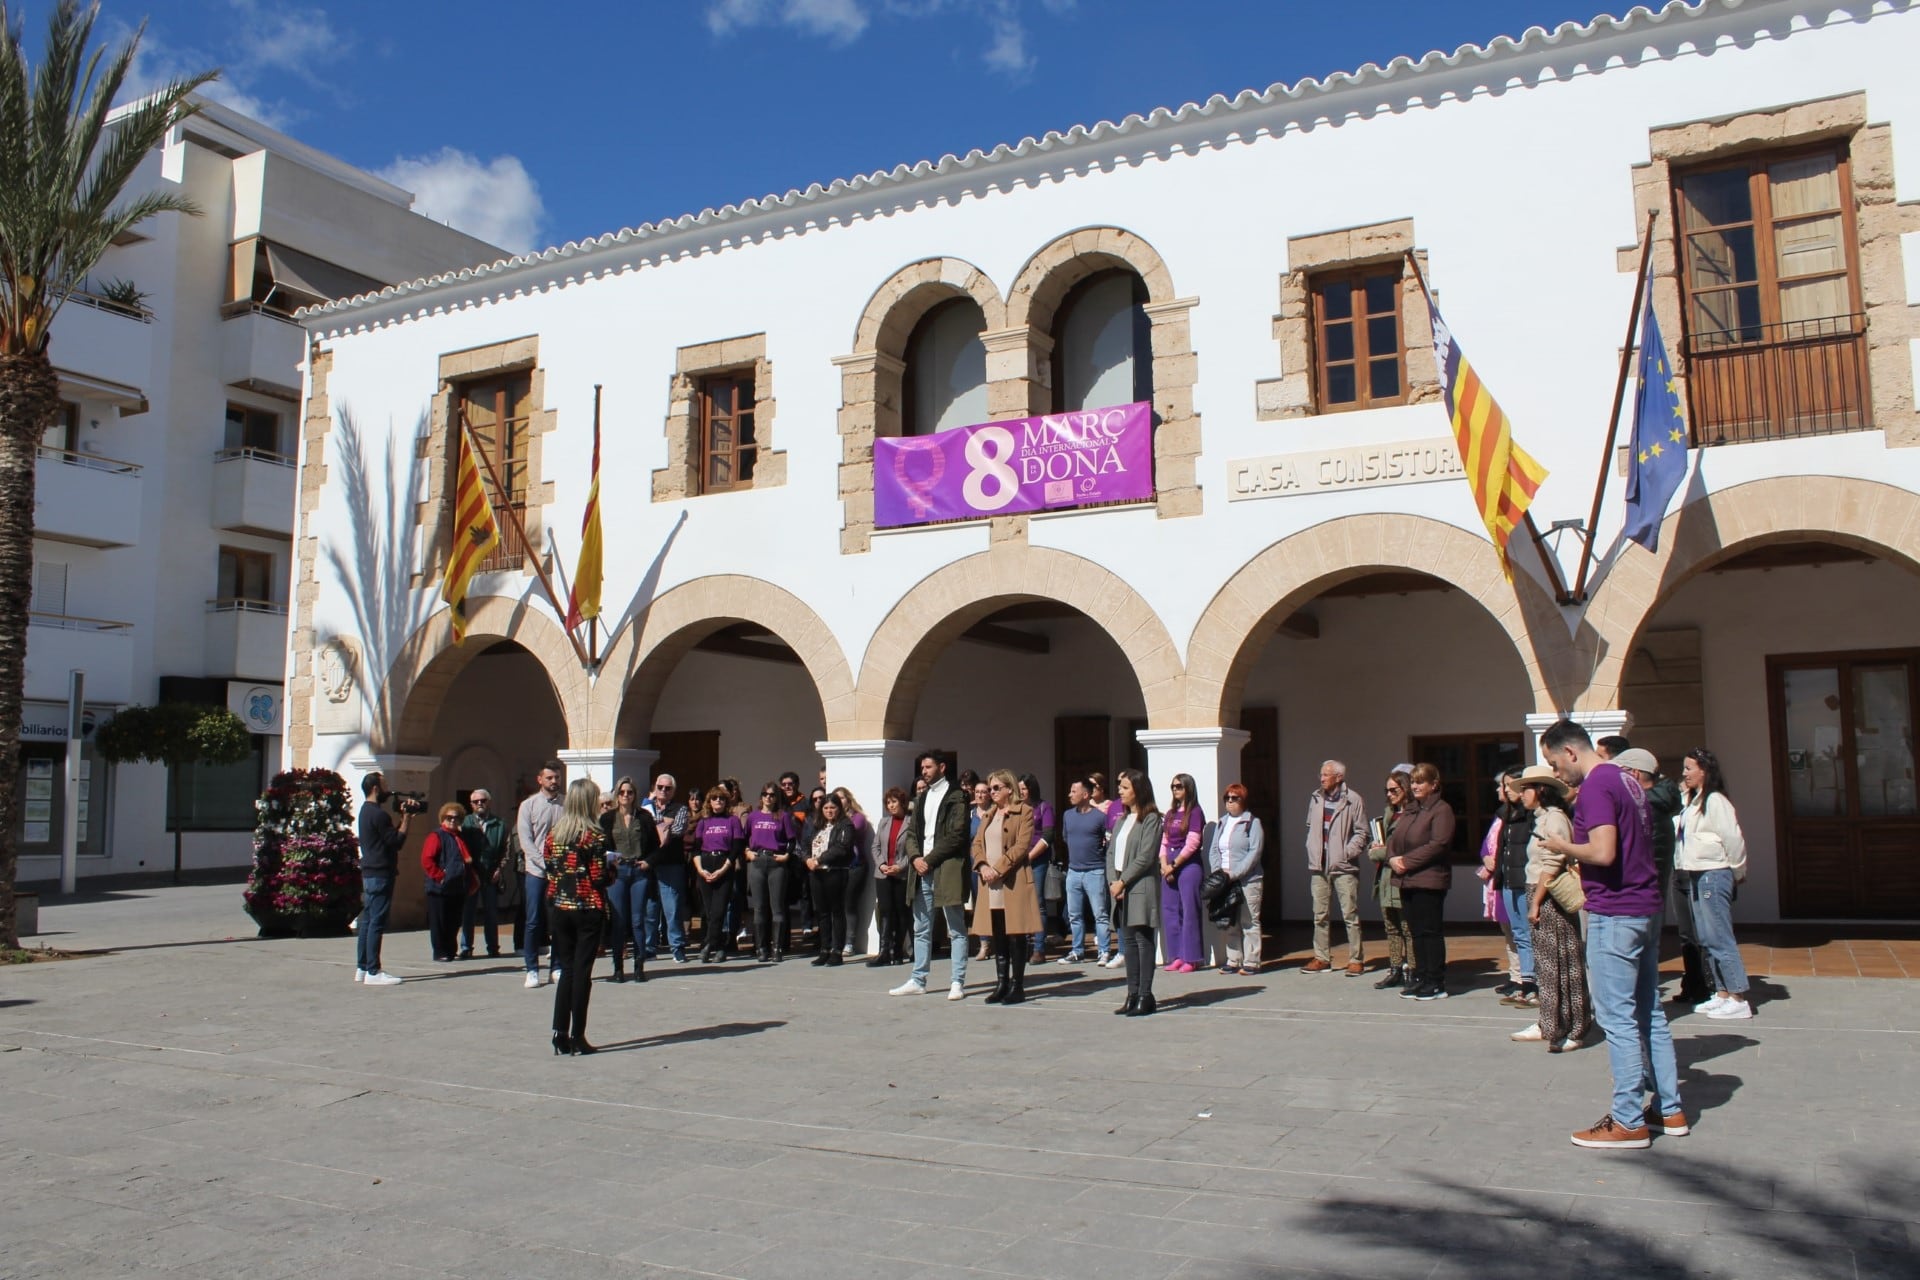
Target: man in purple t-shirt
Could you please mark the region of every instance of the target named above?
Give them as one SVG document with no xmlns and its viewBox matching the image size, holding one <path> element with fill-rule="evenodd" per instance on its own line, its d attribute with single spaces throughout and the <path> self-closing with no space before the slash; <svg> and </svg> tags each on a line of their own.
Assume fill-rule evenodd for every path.
<svg viewBox="0 0 1920 1280">
<path fill-rule="evenodd" d="M 1588 1129 L 1572 1134 L 1573 1144 L 1591 1148 L 1644 1148 L 1650 1144 L 1650 1121 L 1666 1136 L 1683 1136 L 1690 1131 L 1679 1094 L 1675 1054 L 1658 989 L 1660 891 L 1646 796 L 1635 779 L 1599 756 L 1585 728 L 1566 718 L 1550 727 L 1541 738 L 1542 757 L 1561 780 L 1580 790 L 1571 812 L 1572 839 L 1542 838 L 1542 848 L 1579 861 L 1587 911 L 1586 962 L 1595 1017 L 1607 1037 L 1614 1098 L 1608 1115 Z M 1649 1066 L 1657 1102 L 1657 1115 L 1644 1105 Z"/>
</svg>

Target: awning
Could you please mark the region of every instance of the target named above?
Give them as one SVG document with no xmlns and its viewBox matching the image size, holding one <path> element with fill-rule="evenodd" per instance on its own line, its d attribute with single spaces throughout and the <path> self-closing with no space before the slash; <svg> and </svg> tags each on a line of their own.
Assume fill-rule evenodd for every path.
<svg viewBox="0 0 1920 1280">
<path fill-rule="evenodd" d="M 103 400 L 113 405 L 122 417 L 145 413 L 150 408 L 145 393 L 139 388 L 67 370 L 56 365 L 55 372 L 61 388 L 75 398 Z"/>
<path fill-rule="evenodd" d="M 303 295 L 315 302 L 332 301 L 376 292 L 385 287 L 381 282 L 305 253 L 267 241 L 262 241 L 275 288 Z"/>
</svg>

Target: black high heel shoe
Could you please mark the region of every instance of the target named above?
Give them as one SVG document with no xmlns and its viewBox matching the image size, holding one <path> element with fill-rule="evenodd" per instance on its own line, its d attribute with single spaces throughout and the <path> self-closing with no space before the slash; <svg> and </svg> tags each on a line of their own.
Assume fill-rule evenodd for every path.
<svg viewBox="0 0 1920 1280">
<path fill-rule="evenodd" d="M 598 1048 L 590 1044 L 582 1038 L 576 1038 L 571 1041 L 569 1052 L 576 1056 L 590 1055 L 599 1052 Z"/>
<path fill-rule="evenodd" d="M 574 1052 L 573 1043 L 569 1038 L 555 1031 L 552 1036 L 552 1046 L 555 1056 L 569 1055 Z"/>
<path fill-rule="evenodd" d="M 1137 997 L 1129 995 L 1124 1003 L 1112 1011 L 1117 1016 L 1129 1016 L 1133 1015 L 1138 1006 Z"/>
<path fill-rule="evenodd" d="M 1157 1006 L 1154 996 L 1148 995 L 1140 998 L 1135 1008 L 1130 1011 L 1128 1016 L 1151 1016 L 1156 1012 Z"/>
</svg>

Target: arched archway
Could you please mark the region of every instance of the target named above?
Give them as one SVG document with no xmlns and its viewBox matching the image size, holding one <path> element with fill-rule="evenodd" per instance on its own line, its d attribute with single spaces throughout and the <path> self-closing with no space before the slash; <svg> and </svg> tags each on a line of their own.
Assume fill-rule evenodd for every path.
<svg viewBox="0 0 1920 1280">
<path fill-rule="evenodd" d="M 570 643 L 554 619 L 527 601 L 500 596 L 469 597 L 469 624 L 464 644 L 454 646 L 446 611 L 437 611 L 409 637 L 390 666 L 380 687 L 371 744 L 374 754 L 435 755 L 434 728 L 453 682 L 494 645 L 505 640 L 528 653 L 536 662 L 561 713 L 567 740 L 550 744 L 550 751 L 578 742 L 587 722 L 588 682 Z"/>
<path fill-rule="evenodd" d="M 1138 276 L 1147 291 L 1149 304 L 1171 303 L 1175 298 L 1172 276 L 1160 254 L 1142 237 L 1118 227 L 1096 225 L 1063 234 L 1036 251 L 1022 267 L 1007 297 L 1006 322 L 1009 327 L 1028 326 L 1043 331 L 1050 327 L 1060 303 L 1074 286 L 1099 271 L 1125 268 Z"/>
<path fill-rule="evenodd" d="M 906 340 L 919 320 L 937 304 L 958 297 L 969 297 L 980 307 L 990 330 L 1005 327 L 1005 307 L 997 287 L 982 271 L 960 258 L 942 257 L 924 259 L 904 267 L 879 286 L 866 304 L 856 327 L 852 349 L 854 353 L 880 352 L 896 360 L 903 358 Z"/>
</svg>

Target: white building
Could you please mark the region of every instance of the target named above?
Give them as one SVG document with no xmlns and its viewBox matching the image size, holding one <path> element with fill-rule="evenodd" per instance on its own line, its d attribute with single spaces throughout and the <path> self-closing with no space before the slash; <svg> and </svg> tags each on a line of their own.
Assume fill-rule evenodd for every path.
<svg viewBox="0 0 1920 1280">
<path fill-rule="evenodd" d="M 159 215 L 111 250 L 56 320 L 49 351 L 59 374 L 66 414 L 40 448 L 18 839 L 22 881 L 57 877 L 63 834 L 69 670 L 83 670 L 88 732 L 115 707 L 166 699 L 234 706 L 257 734 L 254 758 L 235 767 L 180 769 L 171 789 L 163 766 L 105 766 L 85 750 L 78 833 L 82 876 L 171 867 L 176 826 L 187 866 L 245 865 L 251 855 L 252 803 L 282 756 L 284 670 L 295 497 L 294 459 L 306 333 L 290 318 L 298 307 L 501 256 L 500 250 L 410 211 L 411 194 L 209 101 L 146 160 L 134 186 L 186 195 L 203 216 Z"/>
<path fill-rule="evenodd" d="M 693 783 L 826 768 L 872 810 L 922 746 L 955 752 L 960 767 L 1031 769 L 1053 797 L 1079 772 L 1143 763 L 1160 790 L 1185 770 L 1209 801 L 1240 777 L 1269 821 L 1269 919 L 1304 915 L 1304 807 L 1323 757 L 1344 759 L 1371 805 L 1395 762 L 1433 760 L 1477 842 L 1498 768 L 1532 757 L 1531 733 L 1567 709 L 1607 732 L 1626 724 L 1677 773 L 1680 751 L 1704 743 L 1719 751 L 1751 845 L 1743 919 L 1912 917 L 1920 913 L 1912 734 L 1920 672 L 1920 422 L 1913 400 L 1920 186 L 1920 17 L 1904 3 L 1703 0 L 1193 105 L 692 215 L 317 309 L 305 424 L 287 759 L 388 776 L 442 800 L 479 783 L 516 797 L 551 753 L 605 782 L 661 764 Z M 1602 558 L 1586 600 L 1560 604 L 1542 557 L 1520 537 L 1509 583 L 1453 465 L 1423 299 L 1403 255 L 1419 255 L 1453 332 L 1550 476 L 1534 508 L 1540 527 L 1587 517 L 1648 214 L 1656 307 L 1677 364 L 1699 457 L 1653 553 L 1625 546 L 1617 475 L 1597 532 Z M 875 438 L 1141 400 L 1154 406 L 1154 493 L 1140 502 L 876 529 Z M 448 548 L 453 416 L 465 406 L 531 534 L 476 580 L 469 640 L 455 649 L 438 593 Z M 596 384 L 603 386 L 606 612 L 597 667 L 581 662 L 528 569 L 536 556 L 564 582 L 577 554 Z M 1425 458 L 1417 483 L 1385 485 L 1366 459 Z M 1478 916 L 1476 881 L 1459 875 L 1452 914 Z M 1577 576 L 1578 536 L 1557 541 L 1564 576 Z M 1692 267 L 1682 271 L 1675 214 L 1686 215 Z"/>
</svg>

